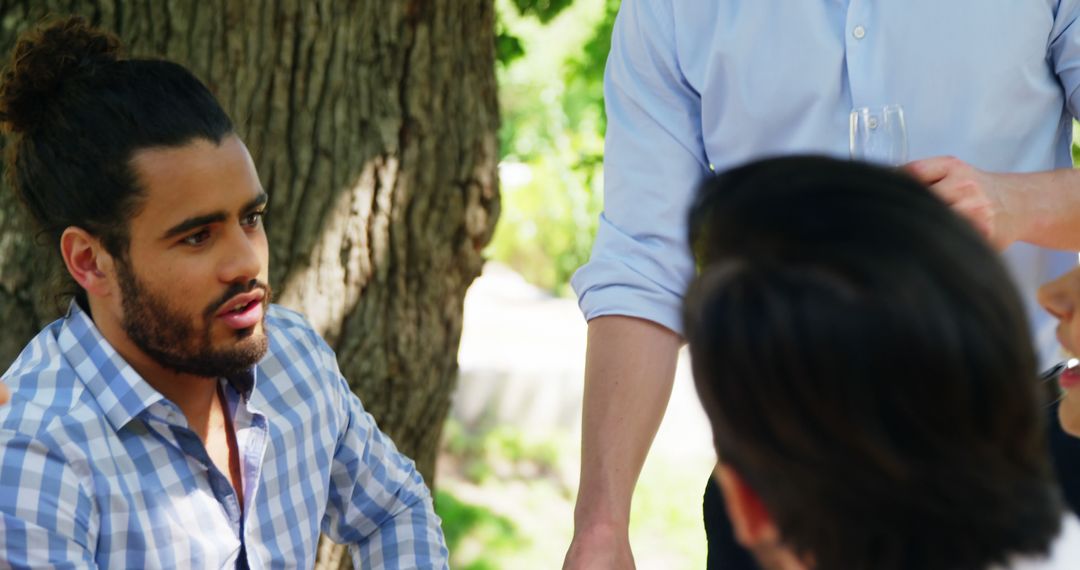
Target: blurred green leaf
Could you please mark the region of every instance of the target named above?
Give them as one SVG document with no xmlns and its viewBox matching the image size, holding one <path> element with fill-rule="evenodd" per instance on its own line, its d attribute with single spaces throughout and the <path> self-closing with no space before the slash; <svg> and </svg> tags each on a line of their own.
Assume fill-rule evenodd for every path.
<svg viewBox="0 0 1080 570">
<path fill-rule="evenodd" d="M 606 127 L 606 117 L 604 113 L 603 92 L 603 77 L 611 42 L 615 19 L 621 0 L 604 0 L 604 14 L 596 25 L 592 35 L 584 45 L 579 55 L 567 61 L 565 79 L 567 91 L 563 101 L 567 116 L 575 123 L 580 121 L 583 115 L 591 113 L 599 117 L 598 129 L 602 134 Z"/>
<path fill-rule="evenodd" d="M 514 3 L 520 15 L 536 17 L 541 23 L 547 23 L 572 4 L 572 0 L 514 0 Z"/>
<path fill-rule="evenodd" d="M 482 506 L 470 504 L 460 500 L 452 494 L 445 491 L 436 491 L 435 506 L 436 513 L 442 520 L 442 527 L 453 562 L 452 567 L 468 570 L 495 570 L 501 568 L 498 562 L 500 555 L 520 549 L 528 544 L 528 540 L 519 534 L 513 521 Z M 462 548 L 469 540 L 479 544 L 470 550 L 481 553 L 477 556 L 466 556 L 461 553 L 470 549 Z"/>
<path fill-rule="evenodd" d="M 511 266 L 532 283 L 557 294 L 569 294 L 568 279 L 589 257 L 601 208 L 603 137 L 605 122 L 603 102 L 603 76 L 615 16 L 620 2 L 616 0 L 572 3 L 564 0 L 497 0 L 501 35 L 514 38 L 518 44 L 505 48 L 506 57 L 500 54 L 499 85 L 502 126 L 500 131 L 501 185 L 503 207 L 498 227 L 486 254 Z"/>
<path fill-rule="evenodd" d="M 496 36 L 496 57 L 498 62 L 503 65 L 507 65 L 520 58 L 525 54 L 521 39 L 503 31 L 499 31 Z"/>
</svg>

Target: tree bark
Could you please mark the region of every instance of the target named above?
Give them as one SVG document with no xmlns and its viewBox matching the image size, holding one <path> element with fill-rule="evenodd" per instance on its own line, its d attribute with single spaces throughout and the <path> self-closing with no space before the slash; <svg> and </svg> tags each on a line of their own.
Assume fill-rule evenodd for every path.
<svg viewBox="0 0 1080 570">
<path fill-rule="evenodd" d="M 496 172 L 498 123 L 494 66 L 494 0 L 203 0 L 155 2 L 112 0 L 0 0 L 0 49 L 8 55 L 18 33 L 49 14 L 78 13 L 121 36 L 133 56 L 165 57 L 187 66 L 216 93 L 250 150 L 272 203 L 266 222 L 271 248 L 271 281 L 280 303 L 303 312 L 337 352 L 342 372 L 381 426 L 418 465 L 429 484 L 433 480 L 435 455 L 456 375 L 464 293 L 482 266 L 480 251 L 491 236 L 499 207 Z M 56 299 L 47 293 L 49 261 L 59 256 L 42 249 L 8 187 L 0 189 L 0 317 L 6 326 L 0 338 L 0 368 L 5 368 L 40 327 L 58 316 Z"/>
</svg>

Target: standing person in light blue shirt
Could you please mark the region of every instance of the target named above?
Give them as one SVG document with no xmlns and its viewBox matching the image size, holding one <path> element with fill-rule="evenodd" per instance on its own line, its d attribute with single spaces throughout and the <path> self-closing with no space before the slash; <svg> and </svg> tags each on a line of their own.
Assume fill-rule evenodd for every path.
<svg viewBox="0 0 1080 570">
<path fill-rule="evenodd" d="M 267 238 L 262 223 L 268 202 L 247 149 L 211 92 L 186 69 L 169 61 L 124 58 L 116 37 L 91 27 L 79 18 L 67 18 L 21 37 L 0 90 L 0 113 L 8 138 L 8 171 L 17 193 L 66 267 L 74 297 L 67 314 L 37 334 L 0 380 L 12 390 L 12 401 L 0 409 L 0 568 L 309 568 L 314 565 L 320 533 L 350 546 L 357 568 L 446 568 L 448 554 L 429 491 L 414 466 L 378 428 L 339 372 L 334 353 L 301 315 L 269 303 Z"/>
<path fill-rule="evenodd" d="M 1071 168 L 1071 123 L 1080 110 L 1080 3 L 1074 0 L 1017 2 L 984 0 L 884 2 L 859 0 L 624 0 L 616 21 L 604 84 L 608 125 L 605 154 L 605 204 L 591 260 L 574 275 L 573 284 L 589 326 L 584 404 L 582 466 L 573 540 L 566 561 L 566 568 L 625 568 L 633 565 L 628 533 L 631 493 L 669 398 L 682 329 L 679 310 L 682 295 L 695 270 L 686 242 L 686 212 L 699 180 L 757 157 L 816 152 L 844 158 L 849 154 L 849 113 L 854 107 L 899 104 L 905 109 L 912 163 L 905 168 L 970 219 L 1000 249 L 1021 289 L 1043 364 L 1050 364 L 1057 350 L 1052 321 L 1035 303 L 1036 286 L 1075 266 L 1080 239 L 1080 178 Z"/>
</svg>

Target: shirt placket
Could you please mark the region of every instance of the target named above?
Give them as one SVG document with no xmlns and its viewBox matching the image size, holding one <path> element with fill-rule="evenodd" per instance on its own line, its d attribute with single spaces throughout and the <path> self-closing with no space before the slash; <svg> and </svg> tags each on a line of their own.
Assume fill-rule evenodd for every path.
<svg viewBox="0 0 1080 570">
<path fill-rule="evenodd" d="M 875 33 L 873 16 L 874 2 L 865 0 L 850 0 L 847 5 L 843 34 L 844 39 L 846 70 L 853 107 L 885 105 L 893 102 L 881 100 L 882 87 L 877 79 L 881 70 L 873 70 L 874 62 L 871 52 Z"/>
<path fill-rule="evenodd" d="M 250 512 L 259 487 L 263 462 L 268 443 L 268 424 L 265 416 L 257 410 L 249 407 L 248 403 L 239 393 L 226 383 L 224 390 L 237 441 L 244 494 L 244 513 Z"/>
<path fill-rule="evenodd" d="M 156 404 L 150 408 L 151 420 L 148 425 L 168 443 L 185 455 L 193 472 L 204 474 L 215 499 L 222 508 L 230 526 L 239 540 L 241 537 L 241 511 L 237 496 L 229 479 L 218 470 L 209 456 L 201 440 L 188 426 L 182 413 L 167 404 Z"/>
</svg>

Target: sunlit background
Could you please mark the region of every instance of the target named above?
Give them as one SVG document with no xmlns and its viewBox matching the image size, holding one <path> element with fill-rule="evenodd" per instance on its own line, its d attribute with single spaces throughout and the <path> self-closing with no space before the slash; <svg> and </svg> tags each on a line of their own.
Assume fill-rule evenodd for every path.
<svg viewBox="0 0 1080 570">
<path fill-rule="evenodd" d="M 437 506 L 451 550 L 451 567 L 461 570 L 559 568 L 571 537 L 579 466 L 581 408 L 586 326 L 568 284 L 572 272 L 588 258 L 602 201 L 603 102 L 602 77 L 618 0 L 498 0 L 500 105 L 502 116 L 500 177 L 503 209 L 483 274 L 472 286 L 466 299 L 464 332 L 459 355 L 461 373 L 437 468 Z M 683 354 L 670 407 L 643 472 L 633 501 L 631 535 L 638 568 L 704 568 L 705 541 L 701 523 L 701 495 L 715 459 L 708 439 L 708 425 L 696 401 Z"/>
</svg>

